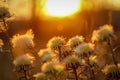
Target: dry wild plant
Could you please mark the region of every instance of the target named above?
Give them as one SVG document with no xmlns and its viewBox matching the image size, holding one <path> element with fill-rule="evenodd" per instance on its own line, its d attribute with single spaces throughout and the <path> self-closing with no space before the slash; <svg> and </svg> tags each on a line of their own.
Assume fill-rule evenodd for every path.
<svg viewBox="0 0 120 80">
<path fill-rule="evenodd" d="M 22 73 L 22 77 L 20 74 L 19 79 L 19 80 L 23 80 L 21 79 L 28 80 L 32 80 L 32 77 L 35 77 L 35 80 L 119 80 L 120 78 L 120 65 L 116 59 L 115 53 L 112 48 L 112 44 L 111 41 L 113 37 L 114 39 L 114 33 L 113 26 L 111 25 L 105 25 L 101 26 L 98 30 L 94 30 L 92 36 L 92 43 L 90 42 L 85 42 L 85 40 L 83 36 L 79 36 L 79 35 L 76 36 L 71 38 L 67 41 L 62 37 L 54 37 L 49 40 L 47 44 L 47 48 L 43 49 L 40 49 L 40 51 L 34 54 L 33 55 L 31 51 L 34 51 L 34 43 L 33 38 L 34 40 L 34 35 L 32 32 L 32 30 L 28 30 L 25 34 L 22 35 L 18 34 L 13 36 L 11 40 L 10 39 L 8 32 L 7 19 L 11 17 L 11 14 L 9 10 L 6 6 L 0 5 L 0 21 L 1 19 L 0 26 L 0 33 L 5 33 L 9 41 L 10 51 L 13 55 L 12 56 L 14 60 L 13 63 L 15 66 L 15 71 L 18 73 Z M 31 69 L 33 68 L 34 60 L 40 60 L 38 64 L 42 64 L 40 66 L 40 72 L 32 76 L 30 74 Z M 4 44 L 2 40 L 0 38 L 0 52 L 5 51 L 1 48 Z M 109 61 L 109 63 L 106 62 Z M 36 67 L 35 65 L 34 69 Z M 102 66 L 100 65 L 103 64 Z"/>
<path fill-rule="evenodd" d="M 8 48 L 7 49 L 6 45 L 4 45 L 2 49 L 0 46 L 0 52 L 3 53 L 11 53 L 9 55 L 11 56 L 11 60 L 13 60 L 12 49 L 12 45 L 10 41 L 10 38 L 8 30 L 9 26 L 7 24 L 8 22 L 11 18 L 13 16 L 10 9 L 8 7 L 6 3 L 7 2 L 0 1 L 0 33 L 3 34 L 4 37 L 5 35 L 6 39 L 7 42 L 3 41 L 5 43 L 3 44 L 7 44 Z"/>
<path fill-rule="evenodd" d="M 29 72 L 31 70 L 34 58 L 35 57 L 33 57 L 30 55 L 31 51 L 32 48 L 33 50 L 34 44 L 33 40 L 34 36 L 32 32 L 32 30 L 28 30 L 25 34 L 21 35 L 20 34 L 14 35 L 12 39 L 11 40 L 12 45 L 12 49 L 14 56 L 14 61 L 13 62 L 15 66 L 15 71 L 19 73 L 22 73 L 23 75 L 24 76 L 20 76 L 19 79 L 19 80 L 23 79 L 28 80 L 32 77 L 28 76 L 30 75 Z"/>
<path fill-rule="evenodd" d="M 109 51 L 107 51 L 107 55 L 108 53 L 111 54 L 112 59 L 113 63 L 114 64 L 106 64 L 107 66 L 106 67 L 104 66 L 105 67 L 104 71 L 105 69 L 104 73 L 105 72 L 107 80 L 118 80 L 120 77 L 119 76 L 120 74 L 119 69 L 120 71 L 119 67 L 118 62 L 115 57 L 115 54 L 112 48 L 111 39 L 114 38 L 114 31 L 112 26 L 110 25 L 105 25 L 101 27 L 100 28 L 100 29 L 93 32 L 93 35 L 92 40 L 98 42 L 105 42 Z M 106 58 L 106 56 L 101 56 L 104 57 Z M 110 60 L 109 62 L 111 62 Z"/>
<path fill-rule="evenodd" d="M 61 72 L 64 71 L 67 75 L 66 74 L 65 79 L 72 80 L 72 79 L 75 80 L 118 80 L 120 77 L 119 78 L 120 72 L 119 73 L 120 68 L 118 63 L 115 59 L 114 52 L 112 49 L 111 39 L 114 38 L 114 34 L 113 27 L 110 25 L 105 25 L 101 27 L 100 28 L 100 29 L 94 31 L 92 37 L 92 42 L 94 43 L 87 43 L 85 42 L 83 37 L 79 36 L 76 36 L 68 40 L 68 42 L 66 41 L 61 37 L 53 37 L 53 38 L 49 40 L 47 48 L 51 49 L 52 52 L 48 54 L 54 53 L 53 54 L 57 53 L 58 54 L 53 56 L 57 56 L 52 58 L 50 57 L 51 56 L 45 53 L 46 56 L 43 58 L 50 59 L 51 59 L 51 61 L 49 59 L 48 61 L 46 60 L 46 63 L 44 64 L 50 63 L 54 61 L 55 63 L 58 62 L 60 64 L 64 64 L 64 67 Z M 99 66 L 99 63 L 104 62 L 105 59 L 100 62 L 96 59 L 100 57 L 97 54 L 101 55 L 99 53 L 100 50 L 107 50 L 107 48 L 109 48 L 107 53 L 102 53 L 104 54 L 108 54 L 108 51 L 111 55 L 111 57 L 113 61 L 113 64 L 109 64 L 105 63 L 106 64 L 102 67 Z M 42 71 L 42 73 L 40 73 L 36 76 L 36 80 L 41 80 L 43 79 L 40 79 L 44 77 L 51 80 L 52 78 L 48 77 L 50 78 L 45 77 L 46 74 L 46 72 Z M 99 47 L 100 49 L 96 51 L 96 46 L 98 46 L 97 43 L 104 44 L 104 45 L 99 46 Z M 56 73 L 54 75 L 58 73 L 56 71 L 53 66 L 51 69 L 54 70 L 50 72 Z M 56 77 L 53 79 L 58 80 L 60 79 L 58 77 L 61 75 L 58 75 L 56 79 Z M 101 48 L 100 47 L 104 46 L 107 45 L 103 49 Z M 101 54 L 104 59 L 106 57 Z M 50 74 L 52 73 L 48 74 L 46 75 L 52 75 Z M 54 58 L 57 58 L 56 60 Z M 58 60 L 60 59 L 61 57 L 61 60 Z M 43 53 L 42 55 L 44 56 Z M 106 67 L 104 66 L 107 65 Z M 47 68 L 48 69 L 51 67 Z M 61 77 L 60 80 L 62 79 Z M 57 57 L 60 57 L 58 58 Z"/>
</svg>

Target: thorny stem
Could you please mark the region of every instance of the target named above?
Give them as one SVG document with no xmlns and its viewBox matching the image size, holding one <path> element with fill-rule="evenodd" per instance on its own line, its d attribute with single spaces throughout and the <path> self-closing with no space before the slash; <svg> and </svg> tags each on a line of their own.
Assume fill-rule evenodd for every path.
<svg viewBox="0 0 120 80">
<path fill-rule="evenodd" d="M 116 67 L 118 68 L 118 63 L 116 59 L 115 58 L 114 53 L 112 49 L 111 43 L 109 41 L 108 44 L 110 48 L 113 61 Z"/>
</svg>

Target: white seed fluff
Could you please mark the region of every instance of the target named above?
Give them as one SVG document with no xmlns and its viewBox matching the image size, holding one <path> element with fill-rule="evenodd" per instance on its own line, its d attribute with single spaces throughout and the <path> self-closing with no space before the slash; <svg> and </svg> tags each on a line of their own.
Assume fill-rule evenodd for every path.
<svg viewBox="0 0 120 80">
<path fill-rule="evenodd" d="M 13 38 L 11 40 L 13 48 L 13 53 L 16 54 L 25 54 L 26 52 L 24 51 L 29 51 L 30 49 L 34 47 L 34 45 L 33 40 L 34 36 L 32 32 L 32 30 L 28 30 L 30 31 L 27 31 L 27 33 L 22 35 L 18 35 L 20 34 L 13 36 Z"/>
<path fill-rule="evenodd" d="M 60 37 L 54 37 L 48 41 L 47 47 L 53 49 L 57 49 L 59 47 L 63 46 L 65 43 L 64 38 Z"/>
<path fill-rule="evenodd" d="M 80 63 L 81 65 L 81 59 L 76 56 L 69 56 L 65 58 L 64 61 L 65 64 L 70 64 L 73 63 L 71 64 Z"/>
<path fill-rule="evenodd" d="M 76 37 L 71 37 L 73 38 L 69 39 L 68 44 L 69 45 L 74 48 L 75 47 L 77 46 L 84 41 L 84 37 L 82 36 L 74 36 Z"/>
<path fill-rule="evenodd" d="M 13 63 L 14 63 L 15 66 L 25 65 L 30 64 L 32 64 L 34 59 L 33 57 L 27 54 L 23 55 L 22 55 L 16 58 Z"/>
<path fill-rule="evenodd" d="M 38 54 L 40 57 L 41 61 L 44 61 L 42 62 L 47 61 L 53 60 L 52 59 L 53 55 L 52 57 L 52 51 L 48 49 L 41 49 L 38 53 Z"/>
<path fill-rule="evenodd" d="M 50 72 L 54 72 L 55 68 L 54 70 L 54 64 L 56 64 L 52 62 L 48 62 L 43 64 L 41 69 L 42 71 L 42 72 L 46 73 Z"/>
<path fill-rule="evenodd" d="M 84 53 L 88 53 L 93 51 L 94 47 L 94 45 L 90 43 L 85 43 L 80 45 L 74 49 L 75 53 L 79 55 Z"/>
<path fill-rule="evenodd" d="M 92 39 L 93 43 L 95 41 L 101 41 L 105 39 L 110 39 L 112 35 L 113 37 L 114 34 L 113 27 L 110 25 L 105 25 L 101 27 L 99 28 L 101 29 L 93 31 Z"/>
</svg>

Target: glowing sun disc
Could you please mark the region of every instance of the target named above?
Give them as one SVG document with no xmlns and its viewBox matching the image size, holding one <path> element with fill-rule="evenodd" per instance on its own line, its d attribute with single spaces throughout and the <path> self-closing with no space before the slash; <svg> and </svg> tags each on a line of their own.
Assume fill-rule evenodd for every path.
<svg viewBox="0 0 120 80">
<path fill-rule="evenodd" d="M 61 17 L 70 15 L 75 13 L 79 10 L 80 6 L 80 0 L 46 0 L 46 3 L 45 8 L 46 12 L 48 15 Z"/>
</svg>

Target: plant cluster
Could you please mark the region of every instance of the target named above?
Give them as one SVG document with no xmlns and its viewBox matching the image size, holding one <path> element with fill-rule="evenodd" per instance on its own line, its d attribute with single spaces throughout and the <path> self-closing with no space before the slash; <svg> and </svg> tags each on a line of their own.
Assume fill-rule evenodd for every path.
<svg viewBox="0 0 120 80">
<path fill-rule="evenodd" d="M 98 30 L 94 30 L 90 41 L 88 43 L 83 36 L 78 35 L 73 37 L 69 39 L 68 40 L 62 37 L 58 36 L 51 38 L 48 42 L 45 49 L 41 49 L 37 52 L 35 51 L 35 47 L 33 39 L 34 39 L 34 35 L 32 31 L 33 30 L 29 30 L 24 34 L 20 35 L 20 34 L 15 35 L 10 39 L 9 35 L 8 34 L 8 28 L 6 20 L 10 17 L 10 13 L 7 7 L 0 6 L 0 19 L 2 20 L 0 26 L 0 32 L 1 32 L 6 34 L 9 41 L 10 50 L 12 54 L 13 62 L 15 69 L 16 72 L 22 74 L 22 77 L 20 74 L 19 80 L 32 80 L 34 76 L 34 79 L 35 80 L 119 80 L 120 78 L 120 65 L 118 61 L 116 59 L 115 53 L 112 47 L 112 40 L 115 36 L 114 32 L 113 27 L 112 25 L 105 25 L 101 26 Z M 33 75 L 32 77 L 30 71 L 36 67 L 37 65 L 35 66 L 33 65 L 37 64 L 35 62 L 36 60 L 38 65 L 39 64 L 40 64 L 39 72 L 35 74 L 32 74 Z M 2 39 L 0 39 L 0 52 L 4 52 L 3 46 L 4 44 Z M 109 58 L 105 58 L 108 57 L 109 55 Z"/>
</svg>

